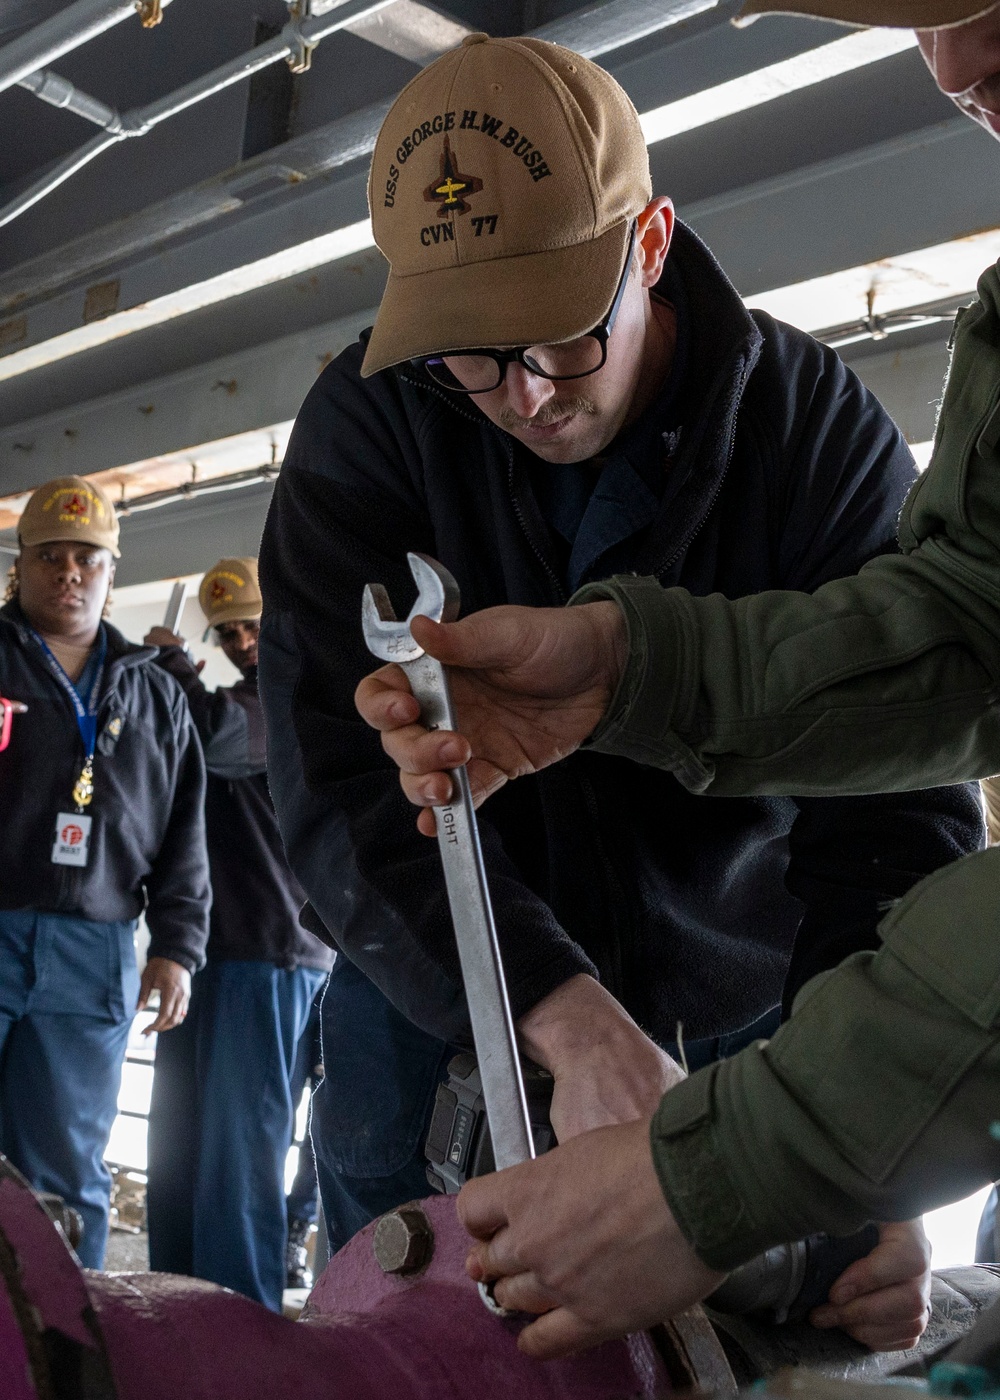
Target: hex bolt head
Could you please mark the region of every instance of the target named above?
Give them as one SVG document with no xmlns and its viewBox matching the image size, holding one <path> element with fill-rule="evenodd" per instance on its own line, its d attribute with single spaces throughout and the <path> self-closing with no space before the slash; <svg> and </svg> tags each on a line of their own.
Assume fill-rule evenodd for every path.
<svg viewBox="0 0 1000 1400">
<path fill-rule="evenodd" d="M 377 1222 L 373 1237 L 373 1249 L 376 1260 L 384 1273 L 406 1276 L 420 1272 L 428 1265 L 433 1255 L 434 1243 L 433 1229 L 427 1216 L 417 1204 L 408 1204 L 386 1214 Z"/>
</svg>

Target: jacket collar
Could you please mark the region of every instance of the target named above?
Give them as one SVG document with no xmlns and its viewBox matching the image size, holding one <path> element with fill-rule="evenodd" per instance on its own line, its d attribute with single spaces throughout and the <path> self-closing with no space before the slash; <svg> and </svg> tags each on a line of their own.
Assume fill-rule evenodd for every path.
<svg viewBox="0 0 1000 1400">
<path fill-rule="evenodd" d="M 103 622 L 107 638 L 106 666 L 108 675 L 114 669 L 121 669 L 150 664 L 155 661 L 158 648 L 130 643 L 120 631 L 108 622 Z M 0 607 L 0 624 L 14 632 L 23 647 L 29 645 L 31 628 L 20 604 L 16 598 Z"/>
</svg>

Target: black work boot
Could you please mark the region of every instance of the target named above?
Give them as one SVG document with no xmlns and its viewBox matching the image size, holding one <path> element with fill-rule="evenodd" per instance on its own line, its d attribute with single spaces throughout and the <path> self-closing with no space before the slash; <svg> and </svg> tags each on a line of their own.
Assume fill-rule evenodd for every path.
<svg viewBox="0 0 1000 1400">
<path fill-rule="evenodd" d="M 290 1289 L 310 1289 L 313 1283 L 313 1275 L 309 1265 L 307 1244 L 312 1228 L 310 1222 L 290 1221 L 286 1253 L 286 1277 L 285 1288 Z"/>
</svg>

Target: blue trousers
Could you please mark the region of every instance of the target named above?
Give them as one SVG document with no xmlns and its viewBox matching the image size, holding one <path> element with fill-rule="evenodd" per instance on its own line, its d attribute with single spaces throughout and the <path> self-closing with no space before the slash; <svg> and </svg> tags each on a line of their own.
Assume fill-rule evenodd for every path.
<svg viewBox="0 0 1000 1400">
<path fill-rule="evenodd" d="M 338 957 L 320 1006 L 324 1077 L 312 1100 L 312 1132 L 319 1185 L 332 1254 L 373 1219 L 403 1202 L 430 1195 L 423 1149 L 438 1084 L 447 1077 L 447 1064 L 458 1048 L 434 1038 L 405 1019 L 370 980 L 343 956 Z M 776 1008 L 751 1026 L 729 1035 L 688 1043 L 684 1049 L 691 1070 L 737 1052 L 752 1040 L 770 1035 L 778 1024 L 781 1008 Z M 676 1056 L 678 1047 L 669 1044 L 664 1048 Z"/>
<path fill-rule="evenodd" d="M 310 1099 L 310 1112 L 297 1170 L 287 1197 L 287 1216 L 289 1225 L 311 1225 L 317 1220 L 319 1205 L 319 1196 L 314 1155 L 311 1138 L 311 1100 L 322 1078 L 322 1054 L 320 1032 L 321 993 L 313 1003 L 306 1029 L 300 1040 L 291 1082 L 292 1102 L 296 1111 L 308 1083 Z"/>
<path fill-rule="evenodd" d="M 77 1253 L 85 1267 L 102 1267 L 108 1227 L 110 1174 L 102 1159 L 116 1114 L 122 1067 L 130 1024 L 136 1008 L 139 981 L 133 938 L 135 922 L 106 923 L 24 909 L 0 912 L 0 1149 L 38 1190 L 54 1192 L 81 1213 L 85 1231 Z"/>
<path fill-rule="evenodd" d="M 238 1291 L 276 1311 L 281 1310 L 287 1236 L 284 1167 L 292 1136 L 294 1108 L 290 1086 L 299 1042 L 307 1026 L 310 1010 L 326 974 L 313 968 L 284 969 L 262 961 L 211 961 L 194 979 L 190 1009 L 184 1024 L 159 1037 L 150 1110 L 147 1203 L 151 1268 L 203 1278 Z"/>
</svg>

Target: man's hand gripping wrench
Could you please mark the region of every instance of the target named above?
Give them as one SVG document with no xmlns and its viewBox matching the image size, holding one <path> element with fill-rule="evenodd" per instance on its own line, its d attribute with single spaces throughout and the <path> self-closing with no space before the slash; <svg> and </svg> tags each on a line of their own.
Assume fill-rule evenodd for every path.
<svg viewBox="0 0 1000 1400">
<path fill-rule="evenodd" d="M 535 1157 L 522 1073 L 467 772 L 464 766 L 451 770 L 452 802 L 434 809 L 438 838 L 497 1170 Z M 425 555 L 409 553 L 408 560 L 419 594 L 405 622 L 398 621 L 384 586 L 370 583 L 365 589 L 362 610 L 364 634 L 369 649 L 380 660 L 400 664 L 421 707 L 421 719 L 429 729 L 456 729 L 445 667 L 422 650 L 410 634 L 410 621 L 420 615 L 448 623 L 458 618 L 461 597 L 456 581 L 442 565 Z M 493 1311 L 501 1311 L 483 1284 L 479 1289 Z"/>
</svg>

